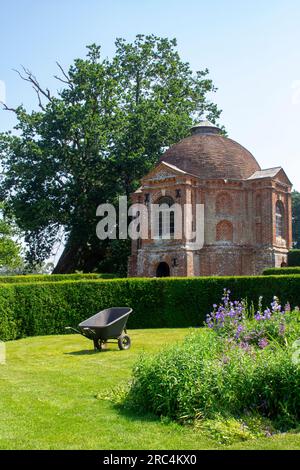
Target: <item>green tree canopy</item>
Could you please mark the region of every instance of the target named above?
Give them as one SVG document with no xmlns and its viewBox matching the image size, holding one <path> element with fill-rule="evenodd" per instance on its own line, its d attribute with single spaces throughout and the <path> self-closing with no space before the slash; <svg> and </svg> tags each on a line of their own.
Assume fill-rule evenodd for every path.
<svg viewBox="0 0 300 470">
<path fill-rule="evenodd" d="M 193 73 L 188 63 L 183 62 L 177 51 L 176 41 L 158 37 L 138 35 L 132 44 L 120 38 L 115 41 L 116 50 L 112 59 L 102 58 L 100 47 L 94 44 L 88 47 L 86 59 L 76 59 L 67 72 L 58 64 L 60 73 L 56 77 L 62 87 L 54 96 L 48 89 L 44 89 L 34 75 L 25 68 L 18 74 L 32 85 L 38 97 L 39 110 L 27 111 L 22 105 L 14 109 L 4 105 L 5 109 L 15 112 L 17 119 L 16 132 L 0 134 L 0 155 L 4 172 L 1 184 L 1 192 L 14 214 L 28 246 L 27 258 L 30 263 L 39 263 L 48 257 L 63 227 L 67 240 L 67 244 L 55 272 L 89 271 L 99 268 L 103 262 L 108 266 L 110 253 L 118 254 L 112 263 L 116 270 L 126 257 L 120 255 L 120 249 L 127 252 L 129 245 L 123 242 L 119 247 L 108 242 L 99 241 L 95 234 L 97 206 L 104 202 L 116 202 L 118 195 L 128 195 L 137 188 L 139 179 L 149 171 L 158 160 L 164 149 L 187 135 L 188 129 L 204 115 L 214 123 L 220 117 L 220 110 L 209 98 L 215 87 L 209 78 L 207 69 Z"/>
<path fill-rule="evenodd" d="M 292 211 L 293 217 L 292 221 L 293 229 L 293 244 L 295 249 L 300 249 L 300 193 L 294 190 L 292 193 Z"/>
<path fill-rule="evenodd" d="M 4 211 L 4 207 L 3 203 L 0 203 L 0 270 L 10 272 L 10 270 L 17 268 L 22 265 L 21 250 L 21 245 L 13 238 L 16 236 L 17 232 L 16 228 L 12 220 L 5 215 Z"/>
</svg>

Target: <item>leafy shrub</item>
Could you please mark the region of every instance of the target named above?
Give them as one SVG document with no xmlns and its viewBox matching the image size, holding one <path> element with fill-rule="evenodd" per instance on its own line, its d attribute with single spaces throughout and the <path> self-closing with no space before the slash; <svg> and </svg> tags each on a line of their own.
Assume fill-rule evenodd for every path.
<svg viewBox="0 0 300 470">
<path fill-rule="evenodd" d="M 300 267 L 300 250 L 294 249 L 296 250 L 291 250 L 288 254 L 288 266 L 293 267 L 297 266 Z"/>
<path fill-rule="evenodd" d="M 112 306 L 131 306 L 135 312 L 129 317 L 128 328 L 162 328 L 198 326 L 202 326 L 206 315 L 210 310 L 212 298 L 220 298 L 225 287 L 229 288 L 237 298 L 244 298 L 256 302 L 260 293 L 264 296 L 264 301 L 266 305 L 272 301 L 274 290 L 284 303 L 290 301 L 292 306 L 300 305 L 300 276 L 271 277 L 265 276 L 255 277 L 170 278 L 158 279 L 143 278 L 98 280 L 94 279 L 71 280 L 56 282 L 44 282 L 8 283 L 0 285 L 0 312 L 7 311 L 10 319 L 17 322 L 17 337 L 53 334 L 61 334 L 65 332 L 64 327 L 68 325 L 76 327 L 79 322 L 105 308 Z M 15 332 L 10 338 L 15 339 Z"/>
<path fill-rule="evenodd" d="M 296 274 L 300 275 L 300 267 L 286 267 L 284 268 L 272 268 L 264 270 L 263 275 L 268 275 L 266 276 L 275 275 L 289 275 Z"/>
<path fill-rule="evenodd" d="M 299 309 L 292 312 L 288 303 L 283 308 L 278 298 L 274 296 L 270 307 L 263 309 L 260 295 L 257 312 L 252 304 L 245 301 L 230 301 L 230 291 L 225 288 L 221 304 L 214 304 L 212 313 L 207 314 L 206 323 L 207 327 L 200 333 L 194 333 L 187 338 L 185 342 L 163 351 L 154 357 L 143 356 L 134 369 L 132 385 L 125 399 L 125 404 L 181 421 L 201 419 L 209 420 L 217 418 L 220 422 L 214 432 L 227 439 L 230 435 L 242 438 L 248 434 L 243 433 L 237 420 L 246 414 L 256 415 L 260 414 L 282 426 L 294 425 L 300 417 L 300 361 L 294 359 L 299 359 L 300 351 L 294 349 L 300 342 L 294 340 L 300 338 L 300 318 Z M 228 417 L 234 417 L 233 421 L 228 421 Z"/>
<path fill-rule="evenodd" d="M 16 320 L 14 320 L 8 312 L 4 312 L 0 317 L 0 339 L 1 341 L 5 341 L 15 339 L 17 339 L 18 335 L 18 324 Z"/>
<path fill-rule="evenodd" d="M 0 276 L 0 283 L 10 283 L 41 282 L 54 282 L 70 280 L 93 279 L 111 279 L 117 277 L 117 276 L 113 274 L 99 273 L 77 273 L 73 274 L 53 274 L 27 275 L 5 276 Z"/>
<path fill-rule="evenodd" d="M 126 399 L 127 406 L 131 406 L 181 421 L 200 419 L 211 419 L 217 416 L 231 416 L 239 418 L 246 413 L 258 413 L 267 417 L 282 426 L 292 426 L 300 417 L 300 366 L 292 362 L 292 349 L 283 347 L 259 349 L 253 349 L 251 353 L 235 345 L 229 345 L 213 331 L 204 328 L 204 332 L 193 333 L 182 343 L 162 351 L 154 356 L 143 356 L 134 367 L 132 384 Z"/>
<path fill-rule="evenodd" d="M 6 289 L 1 291 L 0 312 L 0 340 L 4 341 L 18 338 L 19 332 L 19 326 L 18 322 L 14 313 L 14 303 L 15 299 L 13 289 Z"/>
<path fill-rule="evenodd" d="M 194 423 L 197 431 L 213 439 L 220 444 L 227 444 L 227 445 L 252 439 L 263 437 L 269 437 L 274 434 L 276 434 L 276 430 L 270 420 L 259 415 L 253 414 L 245 416 L 245 415 L 241 418 L 225 417 L 216 414 L 213 419 L 199 420 Z"/>
<path fill-rule="evenodd" d="M 295 249 L 288 252 L 288 267 L 280 268 L 269 268 L 264 270 L 263 274 L 268 275 L 292 274 L 300 274 L 300 251 L 299 249 Z"/>
</svg>

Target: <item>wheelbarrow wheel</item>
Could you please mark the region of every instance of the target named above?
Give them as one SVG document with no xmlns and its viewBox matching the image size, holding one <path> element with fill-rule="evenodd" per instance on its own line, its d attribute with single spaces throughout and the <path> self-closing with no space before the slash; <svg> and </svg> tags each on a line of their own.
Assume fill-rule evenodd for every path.
<svg viewBox="0 0 300 470">
<path fill-rule="evenodd" d="M 118 339 L 118 345 L 120 350 L 128 350 L 130 348 L 131 344 L 131 340 L 129 336 L 125 334 L 125 335 L 120 336 Z"/>
</svg>

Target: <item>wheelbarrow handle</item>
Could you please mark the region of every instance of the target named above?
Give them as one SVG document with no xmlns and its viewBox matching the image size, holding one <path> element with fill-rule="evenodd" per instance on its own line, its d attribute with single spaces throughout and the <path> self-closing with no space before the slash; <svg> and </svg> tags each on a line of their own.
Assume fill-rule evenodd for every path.
<svg viewBox="0 0 300 470">
<path fill-rule="evenodd" d="M 95 336 L 96 335 L 95 331 L 94 331 L 88 327 L 83 327 L 83 330 L 86 331 L 87 331 L 91 333 Z"/>
<path fill-rule="evenodd" d="M 66 330 L 72 330 L 76 332 L 77 333 L 81 334 L 81 332 L 80 331 L 75 329 L 76 328 L 70 327 L 65 327 Z"/>
</svg>

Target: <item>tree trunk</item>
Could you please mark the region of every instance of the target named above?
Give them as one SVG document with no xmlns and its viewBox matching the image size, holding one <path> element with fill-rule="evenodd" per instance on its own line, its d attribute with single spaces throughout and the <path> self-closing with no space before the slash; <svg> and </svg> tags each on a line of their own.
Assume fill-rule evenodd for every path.
<svg viewBox="0 0 300 470">
<path fill-rule="evenodd" d="M 67 243 L 58 261 L 58 262 L 53 271 L 53 274 L 66 274 L 73 273 L 77 270 L 79 269 L 78 266 L 78 252 L 79 246 L 77 246 L 73 245 L 68 242 Z"/>
<path fill-rule="evenodd" d="M 53 271 L 53 274 L 68 274 L 76 272 L 74 271 L 91 272 L 97 272 L 100 262 L 104 259 L 106 250 L 105 246 L 102 245 L 98 239 L 95 246 L 87 245 L 87 241 L 74 241 L 69 239 Z"/>
</svg>

